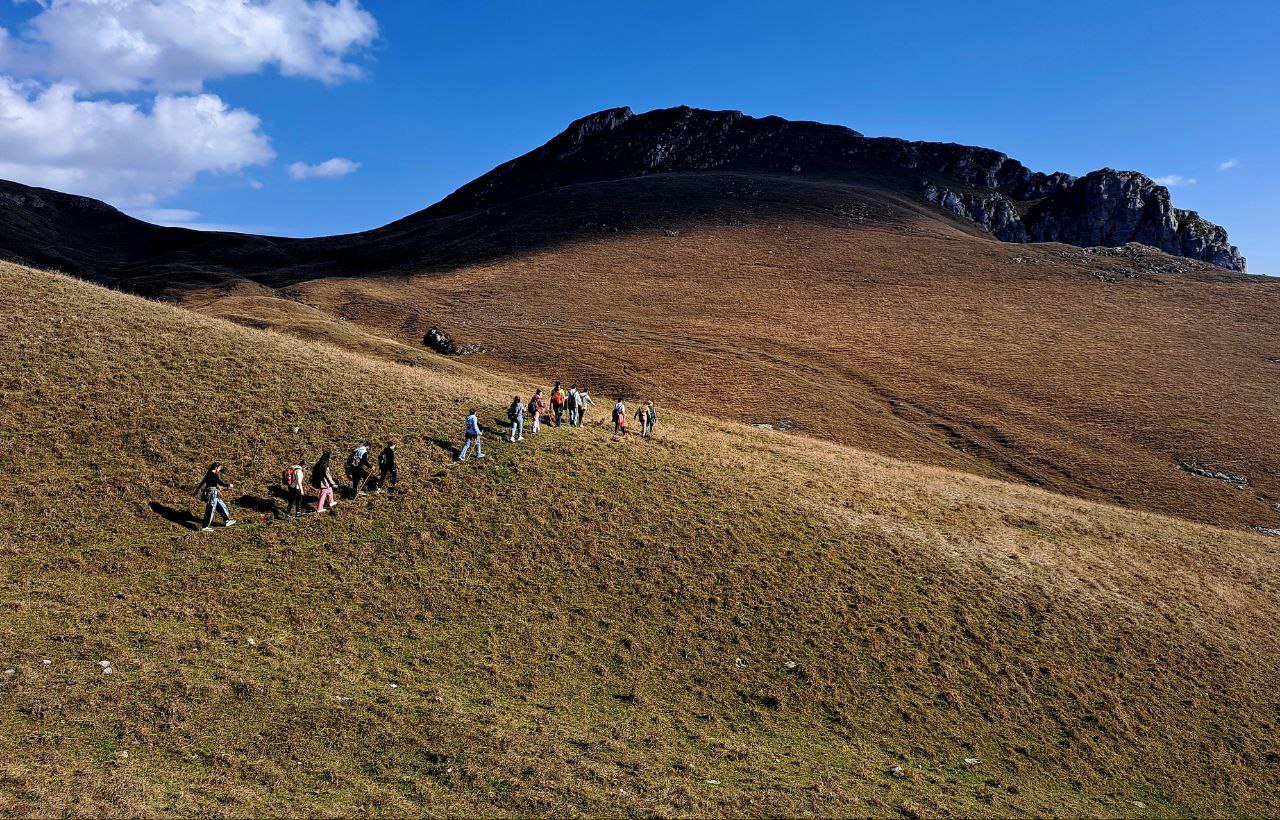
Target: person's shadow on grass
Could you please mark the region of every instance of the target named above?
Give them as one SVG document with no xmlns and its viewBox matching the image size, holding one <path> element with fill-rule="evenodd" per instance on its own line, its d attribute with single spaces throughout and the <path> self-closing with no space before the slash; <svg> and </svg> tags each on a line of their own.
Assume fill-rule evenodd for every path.
<svg viewBox="0 0 1280 820">
<path fill-rule="evenodd" d="M 280 518 L 280 510 L 277 500 L 270 498 L 266 498 L 250 495 L 242 495 L 233 502 L 235 506 L 262 514 L 270 514 L 274 520 Z"/>
<path fill-rule="evenodd" d="M 172 523 L 191 530 L 200 530 L 200 519 L 188 510 L 181 510 L 156 502 L 151 502 L 149 506 L 153 512 Z"/>
</svg>

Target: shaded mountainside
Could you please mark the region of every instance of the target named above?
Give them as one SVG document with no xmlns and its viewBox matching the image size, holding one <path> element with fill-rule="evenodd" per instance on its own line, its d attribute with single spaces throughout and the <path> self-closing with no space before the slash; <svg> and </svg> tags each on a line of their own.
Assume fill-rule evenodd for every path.
<svg viewBox="0 0 1280 820">
<path fill-rule="evenodd" d="M 0 816 L 1103 816 L 1270 816 L 1280 799 L 1276 718 L 1280 705 L 1280 564 L 1270 540 L 867 453 L 800 435 L 781 435 L 665 409 L 656 441 L 613 441 L 600 419 L 579 430 L 549 430 L 515 447 L 499 440 L 503 406 L 528 377 L 512 380 L 405 345 L 397 363 L 239 326 L 45 273 L 0 263 L 0 432 L 0 516 Z M 280 469 L 301 454 L 396 436 L 404 491 L 340 502 L 338 515 L 278 521 Z M 206 535 L 193 531 L 193 483 L 213 458 L 224 462 L 240 524 Z M 474 404 L 491 434 L 485 463 L 450 463 L 463 415 Z M 378 385 L 375 401 L 352 385 Z"/>
<path fill-rule="evenodd" d="M 1006 242 L 1061 242 L 1074 245 L 1116 247 L 1134 241 L 1170 253 L 1241 271 L 1246 264 L 1223 230 L 1192 212 L 1173 208 L 1168 190 L 1139 173 L 1101 169 L 1078 179 L 1067 174 L 1034 172 L 999 151 L 968 146 L 866 137 L 848 128 L 809 122 L 794 122 L 775 117 L 754 118 L 735 111 L 714 112 L 683 107 L 636 115 L 628 108 L 609 109 L 579 120 L 544 146 L 485 175 L 421 214 L 422 218 L 447 215 L 577 183 L 673 172 L 720 171 L 813 175 L 852 182 L 879 180 L 922 195 L 925 199 L 971 221 Z"/>
<path fill-rule="evenodd" d="M 1173 208 L 1168 191 L 1141 174 L 1104 169 L 1082 177 L 1034 172 L 998 151 L 965 146 L 867 137 L 844 127 L 681 107 L 636 115 L 628 108 L 610 109 L 579 120 L 545 145 L 490 172 L 427 209 L 383 228 L 345 236 L 299 239 L 202 232 L 148 225 L 96 201 L 0 181 L 0 254 L 12 260 L 58 269 L 97 281 L 149 293 L 242 277 L 272 284 L 322 276 L 391 273 L 453 267 L 499 253 L 469 246 L 477 229 L 502 228 L 501 205 L 517 208 L 523 199 L 567 187 L 660 174 L 719 173 L 798 176 L 884 190 L 952 213 L 1005 241 L 1117 247 L 1133 241 L 1176 255 L 1243 272 L 1246 263 L 1221 228 L 1190 212 Z M 542 239 L 545 244 L 571 239 L 579 226 L 560 224 Z M 699 203 L 668 203 L 670 212 L 698 212 Z"/>
</svg>

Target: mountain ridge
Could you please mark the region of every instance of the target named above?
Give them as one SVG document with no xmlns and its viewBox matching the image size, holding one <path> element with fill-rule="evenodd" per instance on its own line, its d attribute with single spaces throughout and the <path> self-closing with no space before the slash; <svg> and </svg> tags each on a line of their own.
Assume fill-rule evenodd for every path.
<svg viewBox="0 0 1280 820">
<path fill-rule="evenodd" d="M 1224 230 L 1193 212 L 1174 208 L 1168 190 L 1138 172 L 1101 169 L 1082 176 L 1035 172 L 1000 151 L 980 147 L 866 136 L 845 126 L 680 107 L 638 114 L 624 106 L 581 117 L 542 145 L 491 170 L 432 205 L 379 228 L 334 236 L 291 238 L 167 228 L 140 221 L 96 200 L 0 180 L 0 255 L 13 261 L 56 268 L 97 281 L 148 293 L 172 287 L 165 275 L 201 280 L 288 275 L 302 279 L 334 270 L 346 273 L 450 264 L 437 249 L 456 243 L 448 219 L 485 214 L 486 209 L 577 184 L 624 180 L 666 173 L 747 172 L 834 180 L 846 184 L 882 186 L 946 213 L 1005 242 L 1059 242 L 1084 247 L 1119 247 L 1132 242 L 1243 273 L 1247 264 Z M 406 233 L 429 228 L 422 236 Z"/>
</svg>

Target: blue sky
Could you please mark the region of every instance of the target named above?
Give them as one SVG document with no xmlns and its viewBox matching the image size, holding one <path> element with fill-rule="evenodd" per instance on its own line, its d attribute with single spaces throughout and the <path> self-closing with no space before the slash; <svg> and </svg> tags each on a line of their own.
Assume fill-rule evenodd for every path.
<svg viewBox="0 0 1280 820">
<path fill-rule="evenodd" d="M 1276 197 L 1280 194 L 1280 62 L 1274 56 L 1280 11 L 1271 3 L 1111 2 L 1039 3 L 665 2 L 384 2 L 380 0 L 151 0 L 0 2 L 0 176 L 97 195 L 154 220 L 296 235 L 327 234 L 375 227 L 426 206 L 496 165 L 541 143 L 579 116 L 610 106 L 629 105 L 639 111 L 682 104 L 844 124 L 868 134 L 977 144 L 1002 150 L 1037 170 L 1081 173 L 1107 165 L 1172 181 L 1174 202 L 1225 226 L 1255 272 L 1280 274 Z"/>
</svg>

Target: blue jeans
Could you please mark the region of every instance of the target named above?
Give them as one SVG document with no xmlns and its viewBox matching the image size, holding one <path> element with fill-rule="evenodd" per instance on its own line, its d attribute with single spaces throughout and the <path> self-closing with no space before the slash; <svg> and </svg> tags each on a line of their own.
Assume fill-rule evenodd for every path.
<svg viewBox="0 0 1280 820">
<path fill-rule="evenodd" d="M 480 440 L 479 436 L 468 435 L 459 456 L 459 460 L 465 460 L 470 449 L 473 444 L 475 445 L 477 456 L 483 456 Z"/>
<path fill-rule="evenodd" d="M 517 416 L 515 420 L 512 423 L 511 440 L 514 441 L 518 438 L 523 437 L 523 433 L 524 423 L 523 416 Z"/>
<path fill-rule="evenodd" d="M 216 513 L 221 515 L 224 522 L 230 519 L 228 507 L 220 497 L 217 497 L 206 503 L 204 523 L 203 526 L 207 528 L 211 527 Z"/>
</svg>

